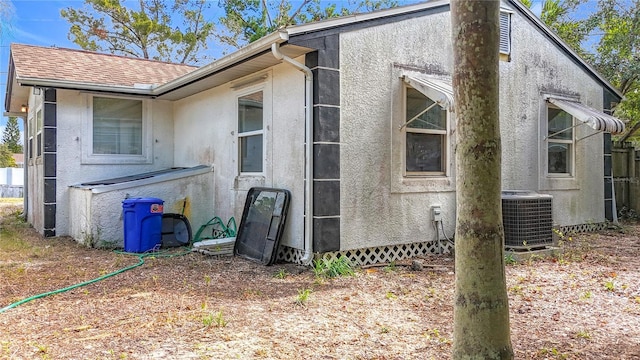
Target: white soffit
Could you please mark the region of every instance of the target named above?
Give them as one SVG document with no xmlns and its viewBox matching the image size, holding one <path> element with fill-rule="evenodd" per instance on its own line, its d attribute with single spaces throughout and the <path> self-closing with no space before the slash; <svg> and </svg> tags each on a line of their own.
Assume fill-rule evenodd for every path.
<svg viewBox="0 0 640 360">
<path fill-rule="evenodd" d="M 614 134 L 618 134 L 623 132 L 625 128 L 625 125 L 623 121 L 617 118 L 582 104 L 578 102 L 549 97 L 547 101 L 570 114 L 580 121 L 586 124 L 593 129 L 599 131 L 605 131 Z"/>
<path fill-rule="evenodd" d="M 269 47 L 264 49 L 263 53 L 259 54 L 247 59 L 240 60 L 225 67 L 221 67 L 213 70 L 182 85 L 174 87 L 163 93 L 158 96 L 159 99 L 170 100 L 178 100 L 200 92 L 264 70 L 281 63 L 271 52 L 269 43 Z M 282 53 L 292 58 L 296 58 L 310 52 L 309 48 L 286 44 L 281 47 Z M 210 65 L 217 65 L 215 62 Z M 158 92 L 159 88 L 153 91 Z"/>
</svg>

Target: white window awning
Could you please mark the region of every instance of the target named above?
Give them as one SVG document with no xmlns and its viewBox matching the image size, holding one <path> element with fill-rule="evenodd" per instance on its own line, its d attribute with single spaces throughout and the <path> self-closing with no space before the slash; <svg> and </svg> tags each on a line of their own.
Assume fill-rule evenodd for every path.
<svg viewBox="0 0 640 360">
<path fill-rule="evenodd" d="M 453 112 L 454 110 L 454 98 L 452 86 L 450 81 L 430 77 L 422 75 L 404 75 L 403 78 L 406 84 L 412 87 L 448 111 Z"/>
<path fill-rule="evenodd" d="M 560 99 L 548 96 L 547 101 L 570 114 L 575 118 L 595 130 L 600 131 L 605 131 L 614 134 L 622 133 L 625 129 L 625 125 L 623 121 L 617 118 L 587 106 L 575 101 Z"/>
</svg>

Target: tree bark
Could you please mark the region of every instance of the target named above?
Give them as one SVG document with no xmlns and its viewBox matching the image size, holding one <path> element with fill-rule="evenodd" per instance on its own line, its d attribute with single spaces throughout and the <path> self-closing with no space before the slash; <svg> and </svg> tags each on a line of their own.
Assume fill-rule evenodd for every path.
<svg viewBox="0 0 640 360">
<path fill-rule="evenodd" d="M 501 148 L 499 124 L 499 13 L 500 1 L 496 0 L 452 0 L 451 5 L 452 31 L 454 60 L 453 83 L 457 124 L 456 163 L 456 189 L 457 211 L 455 249 L 455 291 L 453 359 L 513 359 L 513 352 L 510 337 L 509 312 L 504 263 L 504 235 L 501 210 Z"/>
</svg>

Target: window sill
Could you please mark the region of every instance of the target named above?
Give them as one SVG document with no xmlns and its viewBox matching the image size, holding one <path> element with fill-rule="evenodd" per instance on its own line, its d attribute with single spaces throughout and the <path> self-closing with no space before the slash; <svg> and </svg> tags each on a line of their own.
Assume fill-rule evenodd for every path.
<svg viewBox="0 0 640 360">
<path fill-rule="evenodd" d="M 547 176 L 541 179 L 539 188 L 543 191 L 564 190 L 579 190 L 580 188 L 578 180 L 575 177 L 558 175 L 559 176 Z"/>
<path fill-rule="evenodd" d="M 416 193 L 439 192 L 450 192 L 455 191 L 455 182 L 452 177 L 443 175 L 439 176 L 402 176 L 399 180 L 392 183 L 391 190 L 392 193 Z"/>
<path fill-rule="evenodd" d="M 151 158 L 147 156 L 141 155 L 86 155 L 82 157 L 82 164 L 84 165 L 101 164 L 99 165 L 111 164 L 115 165 L 120 164 L 151 164 L 153 163 Z"/>
<path fill-rule="evenodd" d="M 262 175 L 237 175 L 234 180 L 234 190 L 239 191 L 247 191 L 254 187 L 265 187 L 265 177 Z"/>
</svg>

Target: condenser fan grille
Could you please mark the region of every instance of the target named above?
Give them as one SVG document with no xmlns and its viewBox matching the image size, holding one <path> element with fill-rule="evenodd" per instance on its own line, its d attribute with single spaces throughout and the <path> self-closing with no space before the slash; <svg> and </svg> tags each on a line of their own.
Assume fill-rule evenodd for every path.
<svg viewBox="0 0 640 360">
<path fill-rule="evenodd" d="M 553 240 L 552 195 L 540 194 L 529 191 L 504 191 L 502 195 L 502 205 L 503 223 L 505 234 L 505 247 L 508 249 L 522 249 L 526 250 L 531 249 L 543 248 L 552 244 Z"/>
</svg>

